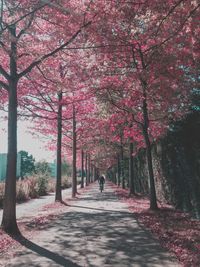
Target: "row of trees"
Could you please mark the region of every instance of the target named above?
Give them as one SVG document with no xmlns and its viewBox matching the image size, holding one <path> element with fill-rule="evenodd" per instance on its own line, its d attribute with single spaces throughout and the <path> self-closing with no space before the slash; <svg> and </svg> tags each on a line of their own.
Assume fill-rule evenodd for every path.
<svg viewBox="0 0 200 267">
<path fill-rule="evenodd" d="M 0 66 L 1 105 L 3 109 L 8 110 L 8 160 L 3 219 L 1 228 L 10 233 L 15 233 L 19 232 L 16 221 L 15 202 L 16 185 L 17 117 L 30 118 L 35 122 L 34 131 L 38 131 L 50 137 L 49 149 L 57 149 L 57 174 L 56 201 L 62 201 L 61 190 L 61 162 L 63 156 L 67 156 L 73 166 L 72 197 L 77 193 L 76 168 L 85 166 L 87 184 L 91 177 L 97 177 L 99 172 L 108 168 L 117 161 L 123 163 L 124 151 L 124 144 L 129 144 L 130 158 L 142 147 L 146 147 L 147 153 L 150 187 L 150 209 L 157 209 L 157 203 L 151 152 L 151 143 L 165 133 L 172 120 L 176 120 L 185 115 L 190 104 L 190 94 L 192 88 L 199 89 L 199 46 L 198 37 L 200 27 L 198 18 L 200 6 L 199 1 L 169 0 L 164 2 L 160 0 L 148 1 L 72 1 L 53 0 L 17 1 L 1 0 L 0 43 L 0 55 L 2 64 Z M 123 168 L 121 168 L 121 185 L 125 187 Z M 134 193 L 134 184 L 130 178 L 131 193 Z M 130 166 L 130 177 L 133 177 L 133 170 Z"/>
</svg>

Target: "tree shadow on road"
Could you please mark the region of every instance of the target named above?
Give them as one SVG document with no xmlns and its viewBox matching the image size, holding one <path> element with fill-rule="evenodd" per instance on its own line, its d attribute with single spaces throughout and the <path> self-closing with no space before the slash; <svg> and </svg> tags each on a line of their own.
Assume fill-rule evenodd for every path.
<svg viewBox="0 0 200 267">
<path fill-rule="evenodd" d="M 81 267 L 81 266 L 67 259 L 62 256 L 36 244 L 37 243 L 34 243 L 23 236 L 19 236 L 21 237 L 15 237 L 14 239 L 23 246 L 30 250 L 31 251 L 37 253 L 37 254 L 46 258 L 53 261 L 61 266 L 74 267 Z M 24 266 L 25 267 L 29 266 L 29 263 L 25 261 L 24 263 L 20 262 L 19 263 L 14 265 L 15 267 L 19 266 L 20 267 Z M 34 265 L 33 261 L 31 264 L 31 266 L 34 266 L 41 266 L 43 265 L 38 265 L 37 263 Z M 27 253 L 21 252 L 17 254 L 29 254 Z"/>
<path fill-rule="evenodd" d="M 157 241 L 153 238 L 150 232 L 144 230 L 135 220 L 134 215 L 123 209 L 116 210 L 118 207 L 117 199 L 112 192 L 106 192 L 101 195 L 99 192 L 90 192 L 81 199 L 79 203 L 72 203 L 69 210 L 45 225 L 40 237 L 40 246 L 25 238 L 16 240 L 21 244 L 28 249 L 21 251 L 13 266 L 18 267 L 37 266 L 55 266 L 78 267 L 84 266 L 91 267 L 103 266 L 112 267 L 152 267 L 159 266 L 166 267 L 179 266 L 171 260 L 171 256 L 165 250 L 161 248 Z M 105 201 L 102 205 L 99 201 Z"/>
<path fill-rule="evenodd" d="M 116 213 L 129 214 L 131 217 L 131 214 L 127 212 L 123 211 L 113 210 L 115 209 L 111 210 L 111 209 L 95 208 L 86 206 L 76 205 L 70 205 L 70 204 L 67 206 L 71 207 L 83 209 L 89 210 L 100 211 L 111 213 Z"/>
</svg>

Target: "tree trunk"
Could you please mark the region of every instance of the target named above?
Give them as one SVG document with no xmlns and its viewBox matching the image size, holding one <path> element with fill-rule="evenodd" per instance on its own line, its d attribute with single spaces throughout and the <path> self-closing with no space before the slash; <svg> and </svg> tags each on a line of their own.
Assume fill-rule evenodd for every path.
<svg viewBox="0 0 200 267">
<path fill-rule="evenodd" d="M 2 227 L 7 233 L 12 234 L 20 234 L 17 224 L 16 219 L 16 176 L 17 154 L 17 82 L 11 81 L 9 88 L 9 97 L 8 120 L 8 143 L 7 166 L 5 188 L 4 207 L 3 212 Z"/>
<path fill-rule="evenodd" d="M 92 178 L 91 179 L 93 183 L 95 179 L 95 168 L 93 164 L 92 166 Z"/>
<path fill-rule="evenodd" d="M 98 168 L 96 166 L 95 168 L 95 181 L 98 180 L 99 174 Z"/>
<path fill-rule="evenodd" d="M 91 183 L 91 167 L 90 154 L 88 156 L 88 182 Z"/>
<path fill-rule="evenodd" d="M 97 173 L 97 169 L 94 165 L 94 183 L 96 181 Z"/>
<path fill-rule="evenodd" d="M 117 184 L 117 173 L 116 168 L 113 168 L 113 172 L 112 170 L 113 174 L 113 180 L 114 184 Z"/>
<path fill-rule="evenodd" d="M 120 157 L 118 154 L 117 168 L 118 175 L 117 180 L 117 185 L 120 186 L 120 176 L 121 172 L 120 167 Z"/>
<path fill-rule="evenodd" d="M 61 183 L 62 177 L 61 179 L 62 173 L 61 175 L 62 163 L 62 158 L 61 160 L 62 152 L 62 103 L 61 105 L 62 97 L 62 93 L 61 90 L 58 94 L 58 105 L 57 122 L 57 173 L 56 188 L 55 201 L 59 201 L 62 202 L 62 194 Z"/>
<path fill-rule="evenodd" d="M 125 189 L 125 184 L 124 169 L 124 157 L 123 144 L 121 140 L 120 154 L 121 160 L 120 159 L 121 163 L 121 167 L 120 165 L 121 170 L 121 174 L 122 184 L 122 188 Z"/>
<path fill-rule="evenodd" d="M 84 152 L 85 151 L 81 150 L 81 188 L 84 188 Z"/>
<path fill-rule="evenodd" d="M 146 147 L 146 151 L 148 167 L 149 176 L 150 186 L 150 208 L 151 210 L 155 210 L 158 209 L 157 202 L 156 192 L 155 187 L 154 177 L 153 168 L 152 159 L 151 146 L 148 133 L 144 128 L 144 134 Z"/>
<path fill-rule="evenodd" d="M 85 157 L 85 164 L 86 178 L 86 186 L 88 186 L 88 156 L 86 152 Z"/>
<path fill-rule="evenodd" d="M 73 162 L 72 179 L 72 197 L 74 198 L 76 196 L 77 190 L 77 182 L 76 165 L 76 118 L 75 107 L 73 104 Z"/>
<path fill-rule="evenodd" d="M 16 30 L 15 25 L 11 25 L 9 29 L 11 36 L 11 42 L 10 65 L 10 74 L 8 95 L 9 99 L 8 108 L 8 144 L 7 165 L 6 174 L 4 202 L 2 223 L 1 226 L 7 233 L 16 235 L 21 233 L 20 232 L 17 225 L 16 216 L 16 178 L 17 156 L 17 85 L 18 81 L 17 74 L 17 65 L 16 61 L 17 55 Z"/>
<path fill-rule="evenodd" d="M 133 143 L 130 139 L 129 144 L 129 194 L 131 195 L 135 194 L 134 180 L 134 176 L 133 161 Z"/>
<path fill-rule="evenodd" d="M 150 208 L 151 210 L 155 210 L 158 209 L 157 202 L 156 192 L 155 187 L 154 177 L 152 160 L 151 145 L 149 137 L 148 129 L 149 125 L 148 110 L 147 104 L 146 87 L 147 86 L 145 81 L 143 81 L 143 118 L 144 122 L 143 127 L 143 133 L 145 141 L 146 147 L 146 151 L 148 167 L 149 176 L 150 186 Z"/>
<path fill-rule="evenodd" d="M 92 184 L 93 180 L 93 166 L 90 162 L 90 181 Z"/>
</svg>

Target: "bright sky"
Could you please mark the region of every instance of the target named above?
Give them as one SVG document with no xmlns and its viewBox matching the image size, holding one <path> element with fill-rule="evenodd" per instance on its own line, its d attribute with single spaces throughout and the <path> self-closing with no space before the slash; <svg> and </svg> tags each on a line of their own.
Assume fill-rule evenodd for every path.
<svg viewBox="0 0 200 267">
<path fill-rule="evenodd" d="M 47 142 L 43 136 L 35 137 L 31 136 L 33 135 L 28 132 L 28 127 L 30 127 L 31 123 L 26 121 L 22 122 L 18 120 L 18 151 L 23 150 L 27 151 L 28 153 L 33 155 L 37 162 L 38 161 L 43 159 L 49 162 L 53 162 L 55 158 L 55 152 L 51 151 L 49 151 L 44 147 Z M 1 117 L 0 119 L 0 153 L 7 153 L 7 122 L 2 121 Z M 2 114 L 3 114 L 0 110 L 0 118 Z"/>
</svg>

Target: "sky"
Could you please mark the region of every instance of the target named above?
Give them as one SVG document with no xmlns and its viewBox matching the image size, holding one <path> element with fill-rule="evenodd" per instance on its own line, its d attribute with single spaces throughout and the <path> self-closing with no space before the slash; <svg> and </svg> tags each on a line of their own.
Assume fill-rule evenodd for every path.
<svg viewBox="0 0 200 267">
<path fill-rule="evenodd" d="M 27 121 L 18 121 L 18 142 L 17 147 L 18 145 L 18 151 L 23 150 L 27 151 L 30 155 L 31 153 L 36 160 L 36 161 L 45 160 L 48 162 L 53 162 L 55 158 L 56 154 L 52 151 L 48 151 L 45 147 L 47 140 L 41 135 L 38 137 L 33 137 L 31 133 L 29 133 L 28 127 L 30 127 L 31 123 Z M 3 115 L 2 111 L 0 111 L 0 153 L 7 153 L 7 122 L 3 121 L 2 122 L 1 115 Z"/>
</svg>

